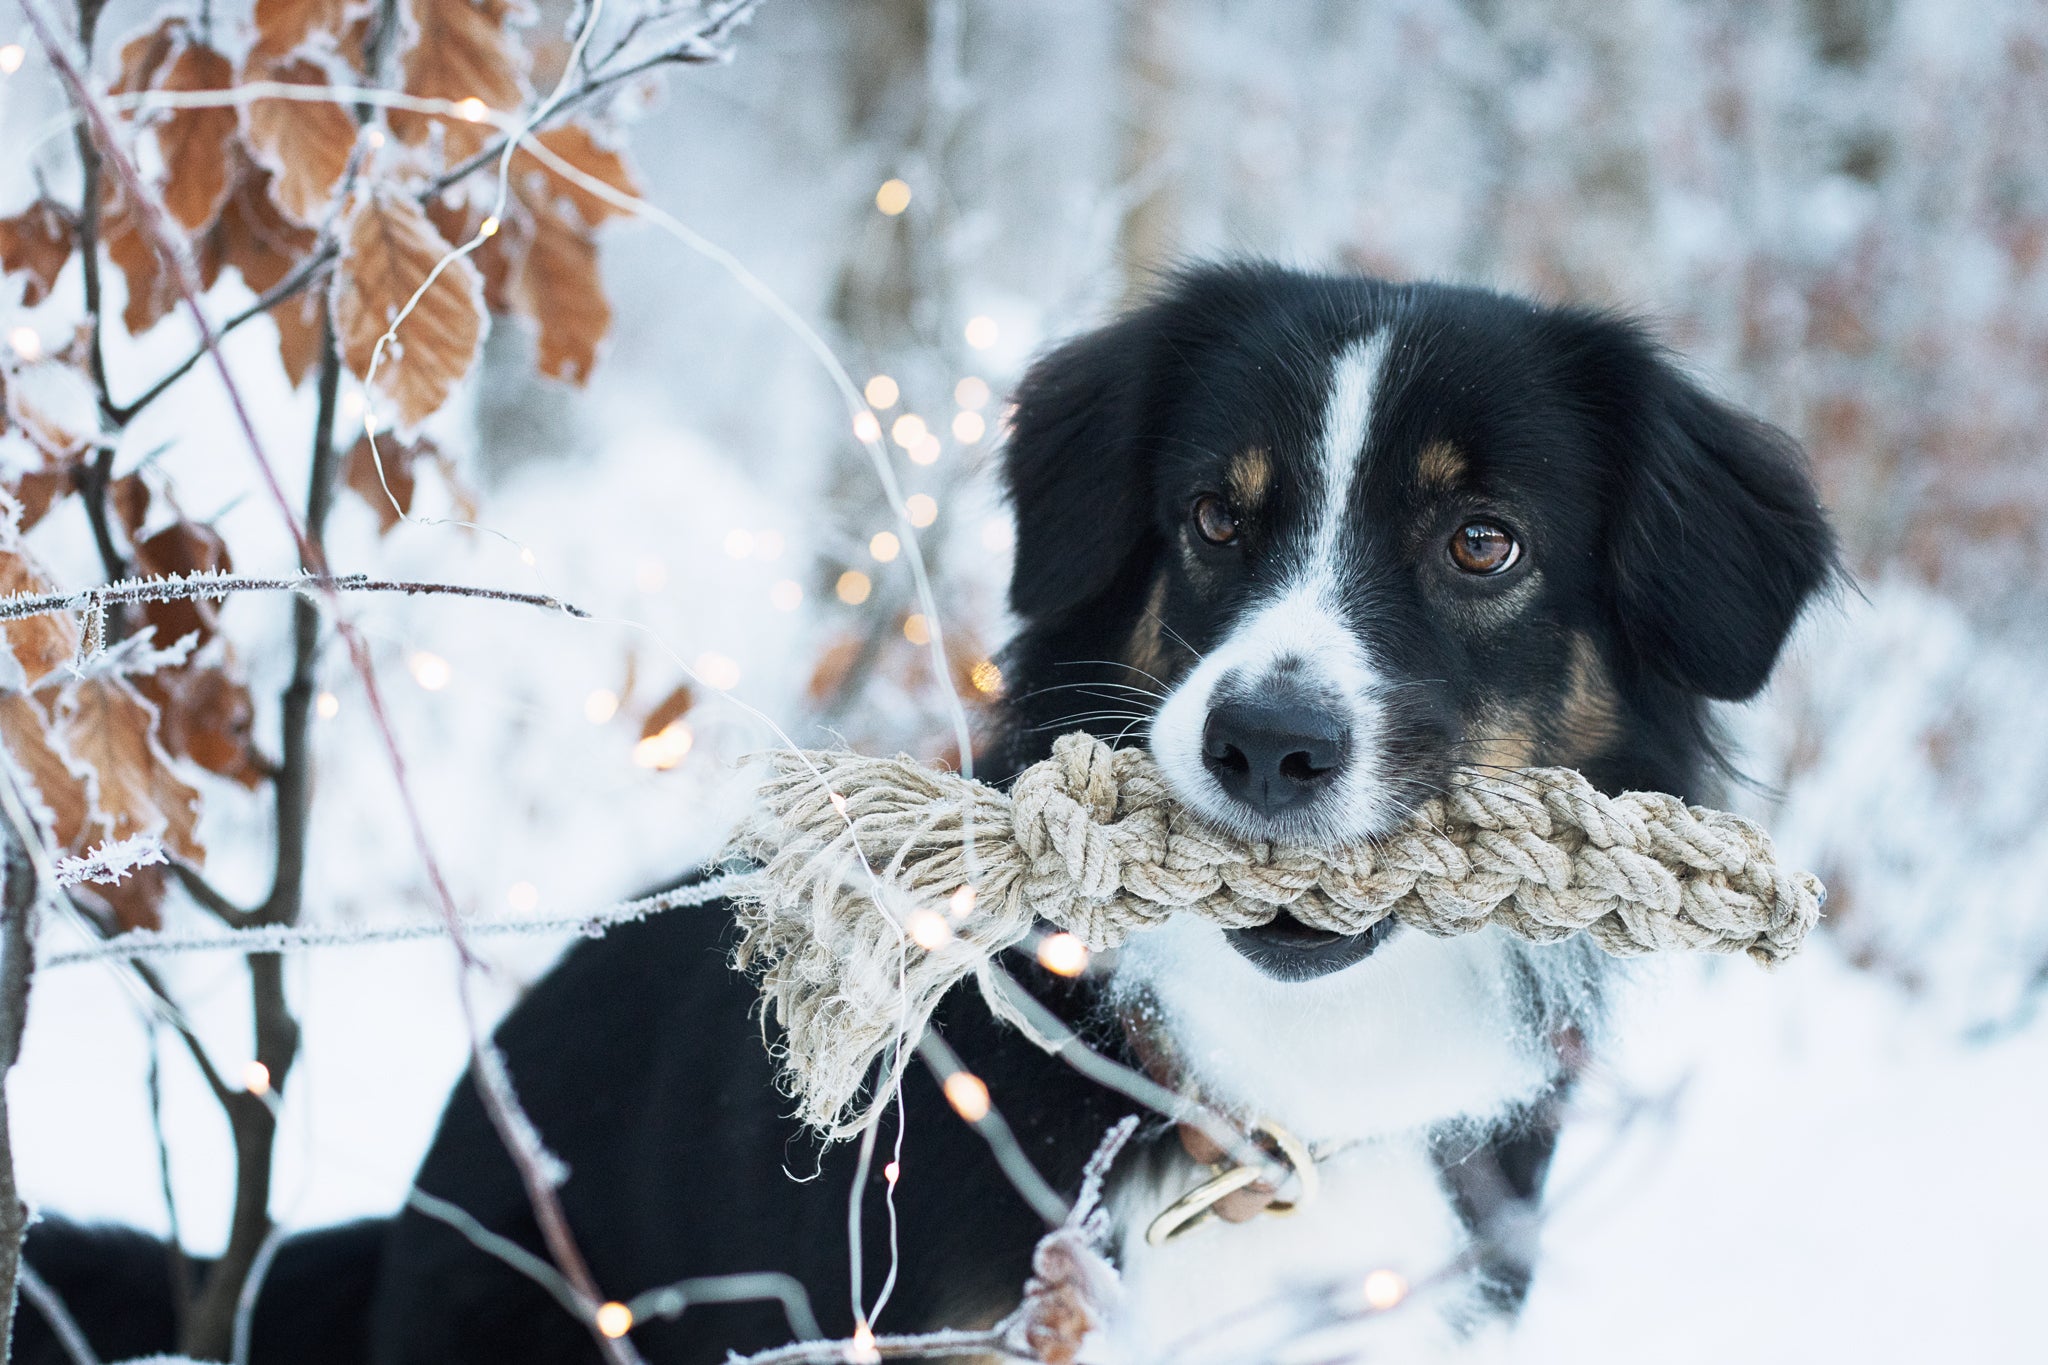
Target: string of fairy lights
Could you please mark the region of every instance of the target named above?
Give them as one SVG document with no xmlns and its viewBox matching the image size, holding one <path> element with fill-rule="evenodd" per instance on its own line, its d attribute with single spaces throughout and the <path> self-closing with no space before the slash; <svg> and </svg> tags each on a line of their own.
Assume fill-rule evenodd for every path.
<svg viewBox="0 0 2048 1365">
<path fill-rule="evenodd" d="M 886 437 L 909 465 L 926 470 L 942 460 L 946 442 L 925 415 L 909 407 L 902 384 L 888 373 L 875 373 L 859 389 L 863 405 L 852 417 L 852 434 L 872 451 Z M 847 564 L 833 580 L 833 597 L 849 608 L 863 607 L 873 594 L 876 575 L 902 559 L 916 532 L 937 525 L 943 508 L 931 493 L 920 491 L 899 499 L 900 530 L 878 529 L 865 540 L 868 563 Z M 954 382 L 945 430 L 965 453 L 989 438 L 994 391 L 986 377 L 968 373 Z M 906 941 L 927 952 L 945 948 L 974 907 L 975 889 L 963 884 L 949 899 L 944 913 L 925 907 L 908 914 L 902 925 Z M 526 147 L 566 177 L 646 218 L 661 212 L 568 166 L 529 138 L 535 117 L 514 122 L 499 173 L 500 212 L 512 147 Z M 374 90 L 335 89 L 324 96 L 437 112 L 477 123 L 509 124 L 480 98 L 433 102 Z M 680 716 L 634 743 L 630 761 L 645 770 L 666 771 L 681 765 L 696 743 L 687 721 Z M 304 89 L 276 89 L 265 83 L 221 92 L 149 92 L 129 98 L 135 107 L 234 104 L 263 95 L 305 99 Z M 993 1103 L 987 1084 L 970 1070 L 954 1069 L 940 1083 L 947 1102 L 963 1120 L 980 1128 L 992 1117 Z M 741 663 L 727 655 L 707 651 L 685 666 L 690 675 L 765 722 L 787 741 L 780 727 L 729 694 L 742 681 Z M 733 560 L 777 564 L 787 550 L 780 531 L 734 526 L 723 536 L 722 549 Z M 1056 975 L 1078 977 L 1089 965 L 1089 949 L 1077 936 L 1063 932 L 1039 936 L 1034 951 L 1039 964 Z M 423 692 L 440 693 L 457 680 L 454 664 L 432 651 L 414 648 L 405 655 L 406 672 Z M 1408 1296 L 1410 1285 L 1397 1271 L 1382 1268 L 1364 1277 L 1362 1299 L 1371 1312 L 1388 1312 Z M 602 1335 L 616 1340 L 633 1329 L 636 1314 L 623 1302 L 607 1301 L 593 1309 L 592 1323 Z M 932 647 L 939 637 L 927 588 L 921 610 L 906 613 L 899 629 L 910 645 Z M 979 313 L 964 320 L 959 335 L 970 350 L 986 354 L 998 345 L 1002 332 L 996 318 Z M 344 395 L 342 412 L 375 442 L 380 426 L 366 394 L 375 364 L 361 387 Z M 581 715 L 593 726 L 608 725 L 620 714 L 624 701 L 616 691 L 600 688 L 582 698 Z M 892 219 L 908 211 L 915 197 L 908 181 L 892 177 L 877 187 L 875 210 Z M 800 579 L 776 577 L 765 591 L 769 605 L 778 612 L 796 612 L 807 598 Z M 856 1304 L 858 1321 L 844 1358 L 861 1363 L 880 1359 L 867 1315 Z M 36 363 L 45 355 L 39 331 L 23 323 L 8 330 L 8 345 L 24 363 Z M 989 517 L 978 529 L 979 544 L 992 553 L 1007 553 L 1015 534 L 1007 517 Z M 971 688 L 985 696 L 999 696 L 1004 681 L 994 661 L 983 657 L 966 669 Z M 276 1106 L 269 1068 L 252 1059 L 239 1070 L 243 1090 Z M 544 897 L 533 881 L 520 879 L 506 887 L 505 902 L 517 913 L 538 911 Z M 636 567 L 635 584 L 645 593 L 659 592 L 667 583 L 667 566 L 648 557 Z M 486 217 L 472 240 L 452 250 L 434 269 L 434 275 L 493 235 L 500 223 L 496 213 Z M 315 695 L 314 714 L 323 721 L 337 721 L 344 709 L 338 693 L 324 688 Z M 0 77 L 20 71 L 27 54 L 20 44 L 0 45 Z M 502 532 L 480 526 L 517 547 L 523 565 L 538 570 L 535 551 Z M 379 351 L 432 283 L 432 274 L 380 340 Z M 881 1169 L 892 1193 L 902 1177 L 901 1161 L 893 1157 Z M 382 141 L 381 131 L 371 126 L 363 134 L 373 148 Z M 948 671 L 935 668 L 940 685 L 952 692 Z M 406 521 L 424 522 L 399 506 L 393 509 Z M 638 630 L 657 634 L 642 622 L 626 622 Z"/>
</svg>

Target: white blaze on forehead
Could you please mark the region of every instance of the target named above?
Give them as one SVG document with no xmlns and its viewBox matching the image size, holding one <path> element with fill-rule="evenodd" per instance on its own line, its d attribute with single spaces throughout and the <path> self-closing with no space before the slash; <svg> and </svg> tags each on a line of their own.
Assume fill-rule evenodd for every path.
<svg viewBox="0 0 2048 1365">
<path fill-rule="evenodd" d="M 1389 343 L 1384 332 L 1346 344 L 1330 361 L 1328 387 L 1312 452 L 1316 469 L 1306 525 L 1279 580 L 1264 598 L 1247 603 L 1224 637 L 1172 691 L 1154 718 L 1149 747 L 1180 799 L 1226 827 L 1246 829 L 1243 813 L 1208 773 L 1203 760 L 1203 731 L 1220 688 L 1256 695 L 1273 687 L 1283 664 L 1293 671 L 1292 685 L 1308 698 L 1340 711 L 1352 758 L 1323 794 L 1297 817 L 1293 836 L 1345 841 L 1381 830 L 1400 813 L 1381 751 L 1385 719 L 1381 675 L 1346 611 L 1343 595 L 1343 529 L 1370 432 Z"/>
<path fill-rule="evenodd" d="M 1384 329 L 1371 337 L 1350 343 L 1337 355 L 1331 370 L 1330 386 L 1324 406 L 1317 457 L 1322 486 L 1304 569 L 1315 578 L 1318 589 L 1334 589 L 1342 527 L 1369 434 L 1388 347 L 1388 332 Z"/>
</svg>

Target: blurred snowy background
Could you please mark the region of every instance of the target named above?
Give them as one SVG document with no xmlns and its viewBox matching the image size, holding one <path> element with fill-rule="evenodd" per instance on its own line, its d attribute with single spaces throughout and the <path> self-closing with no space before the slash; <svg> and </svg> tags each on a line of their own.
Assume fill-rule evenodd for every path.
<svg viewBox="0 0 2048 1365">
<path fill-rule="evenodd" d="M 2048 463 L 2048 9 L 2035 0 L 1305 0 L 769 1 L 723 67 L 678 73 L 639 110 L 629 143 L 649 199 L 727 249 L 830 341 L 889 428 L 964 683 L 1000 638 L 1009 535 L 988 468 L 1004 392 L 1039 347 L 1099 319 L 1176 257 L 1251 251 L 1302 264 L 1481 282 L 1643 313 L 1716 384 L 1807 442 L 1861 589 L 1813 619 L 1768 698 L 1733 718 L 1759 788 L 1736 796 L 1832 887 L 1826 930 L 1798 963 L 1768 978 L 1744 962 L 1669 962 L 1643 972 L 1600 1088 L 1666 1100 L 1618 1136 L 1596 1106 L 1569 1134 L 1519 1357 L 1530 1361 L 2034 1360 L 2048 1177 L 2036 1136 L 2048 1121 L 2048 714 Z M 367 501 L 344 500 L 328 538 L 337 568 L 544 589 L 597 612 L 589 624 L 463 601 L 353 604 L 376 647 L 432 836 L 465 909 L 480 915 L 588 909 L 674 873 L 716 847 L 747 795 L 735 758 L 789 735 L 942 753 L 950 744 L 889 510 L 832 385 L 791 330 L 717 265 L 644 225 L 610 233 L 603 260 L 617 326 L 587 389 L 535 379 L 528 332 L 501 319 L 477 378 L 435 428 L 487 533 L 426 521 L 383 534 Z M 144 1078 L 159 1055 L 172 1191 L 183 1236 L 203 1250 L 224 1236 L 233 1169 L 223 1117 L 175 1040 L 153 1031 L 120 973 L 80 966 L 43 973 L 11 1094 L 26 1190 L 54 1210 L 167 1228 Z M 301 1225 L 394 1207 L 464 1056 L 448 950 L 423 945 L 302 954 L 288 965 L 306 1050 L 285 1102 L 275 1215 Z M 379 924 L 430 912 L 363 701 L 338 654 L 325 670 L 309 922 Z M 289 568 L 289 546 L 252 484 L 216 379 L 202 367 L 124 436 L 118 470 L 153 460 L 249 570 Z M 64 156 L 43 138 L 62 107 L 31 42 L 28 63 L 0 80 L 0 214 L 16 212 Z M 253 900 L 269 879 L 268 801 L 199 773 L 213 880 Z M 250 1053 L 243 967 L 217 957 L 174 963 L 166 975 L 216 1056 Z M 313 398 L 280 377 L 267 322 L 227 346 L 275 451 L 302 451 Z M 267 735 L 287 668 L 285 603 L 244 597 L 225 609 Z M 62 336 L 77 318 L 76 261 L 45 304 L 0 292 L 0 331 Z M 77 508 L 38 527 L 31 543 L 67 584 L 99 574 Z M 177 318 L 109 354 L 132 387 L 192 345 Z M 559 941 L 494 939 L 498 1008 L 544 969 Z M 702 678 L 663 753 L 640 745 L 648 718 L 688 677 Z M 446 516 L 461 490 L 426 472 L 414 512 Z M 119 35 L 152 7 L 118 0 L 103 27 Z M 249 298 L 231 275 L 212 296 L 223 312 Z M 544 0 L 540 29 L 559 32 L 568 6 Z"/>
</svg>

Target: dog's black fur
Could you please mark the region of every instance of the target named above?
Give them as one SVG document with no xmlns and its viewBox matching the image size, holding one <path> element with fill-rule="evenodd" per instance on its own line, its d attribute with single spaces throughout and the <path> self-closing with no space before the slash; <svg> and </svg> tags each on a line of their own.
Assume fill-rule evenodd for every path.
<svg viewBox="0 0 2048 1365">
<path fill-rule="evenodd" d="M 1043 756 L 1092 690 L 1128 699 L 1140 714 L 1257 599 L 1299 516 L 1328 357 L 1365 331 L 1389 329 L 1389 388 L 1377 406 L 1345 589 L 1353 623 L 1401 687 L 1387 733 L 1411 804 L 1475 758 L 1577 764 L 1605 789 L 1654 788 L 1702 798 L 1719 758 L 1706 703 L 1756 693 L 1802 605 L 1834 573 L 1834 545 L 1792 442 L 1702 393 L 1633 324 L 1476 290 L 1317 276 L 1246 263 L 1178 275 L 1150 305 L 1049 355 L 1018 391 L 1005 465 L 1019 532 L 1011 602 L 1022 629 L 1002 659 L 1009 695 L 988 758 L 1000 778 Z M 847 1212 L 856 1146 L 819 1147 L 786 1116 L 748 982 L 729 969 L 730 931 L 715 910 L 671 912 L 575 947 L 504 1022 L 497 1035 L 526 1110 L 571 1173 L 562 1198 L 597 1282 L 618 1299 L 687 1277 L 780 1268 L 804 1283 L 825 1332 L 850 1332 Z M 597 1359 L 590 1336 L 542 1291 L 437 1221 L 407 1209 L 381 1231 L 359 1228 L 288 1241 L 257 1318 L 257 1361 L 548 1362 Z M 953 1118 L 929 1076 L 915 1073 L 905 1091 L 903 1179 L 895 1199 L 901 1272 L 882 1326 L 893 1331 L 988 1322 L 1015 1303 L 1041 1223 L 1010 1189 L 977 1134 Z M 942 1009 L 941 1031 L 988 1084 L 1026 1151 L 1055 1185 L 1070 1190 L 1099 1136 L 1129 1106 L 993 1022 L 971 992 Z M 165 1263 L 130 1235 L 45 1224 L 30 1237 L 29 1255 L 109 1357 L 171 1346 Z M 417 1183 L 526 1247 L 542 1248 L 524 1193 L 469 1083 L 453 1095 Z M 632 1333 L 651 1362 L 708 1362 L 790 1338 L 779 1307 L 702 1306 Z M 1528 553 L 1500 582 L 1462 576 L 1442 559 L 1445 540 L 1475 516 L 1509 527 Z M 1020 960 L 1015 970 L 1107 1052 L 1125 1047 L 1088 983 L 1069 984 Z M 1542 1124 L 1496 1134 L 1490 1154 L 1514 1197 L 1537 1195 L 1554 1134 Z M 885 1272 L 890 1244 L 878 1157 L 863 1206 L 869 1301 Z M 1204 493 L 1224 496 L 1241 534 L 1223 549 L 1190 539 L 1190 504 Z M 18 1360 L 61 1361 L 34 1309 L 24 1309 Z M 1507 615 L 1496 602 L 1532 569 L 1541 575 Z M 1483 1221 L 1483 1202 L 1452 1176 L 1467 1218 Z M 1129 739 L 1126 716 L 1079 722 Z"/>
</svg>

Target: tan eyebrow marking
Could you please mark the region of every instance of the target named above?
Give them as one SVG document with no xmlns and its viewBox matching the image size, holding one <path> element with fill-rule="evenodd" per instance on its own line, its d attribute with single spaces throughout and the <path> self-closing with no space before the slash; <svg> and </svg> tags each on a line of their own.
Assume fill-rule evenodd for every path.
<svg viewBox="0 0 2048 1365">
<path fill-rule="evenodd" d="M 1226 489 L 1235 508 L 1240 512 L 1255 510 L 1263 505 L 1270 492 L 1274 477 L 1274 466 L 1270 453 L 1261 447 L 1250 447 L 1231 460 L 1225 476 Z"/>
<path fill-rule="evenodd" d="M 1446 441 L 1434 441 L 1422 449 L 1417 462 L 1417 479 L 1424 487 L 1434 491 L 1447 492 L 1456 489 L 1465 479 L 1469 466 L 1466 457 L 1457 447 Z"/>
</svg>

